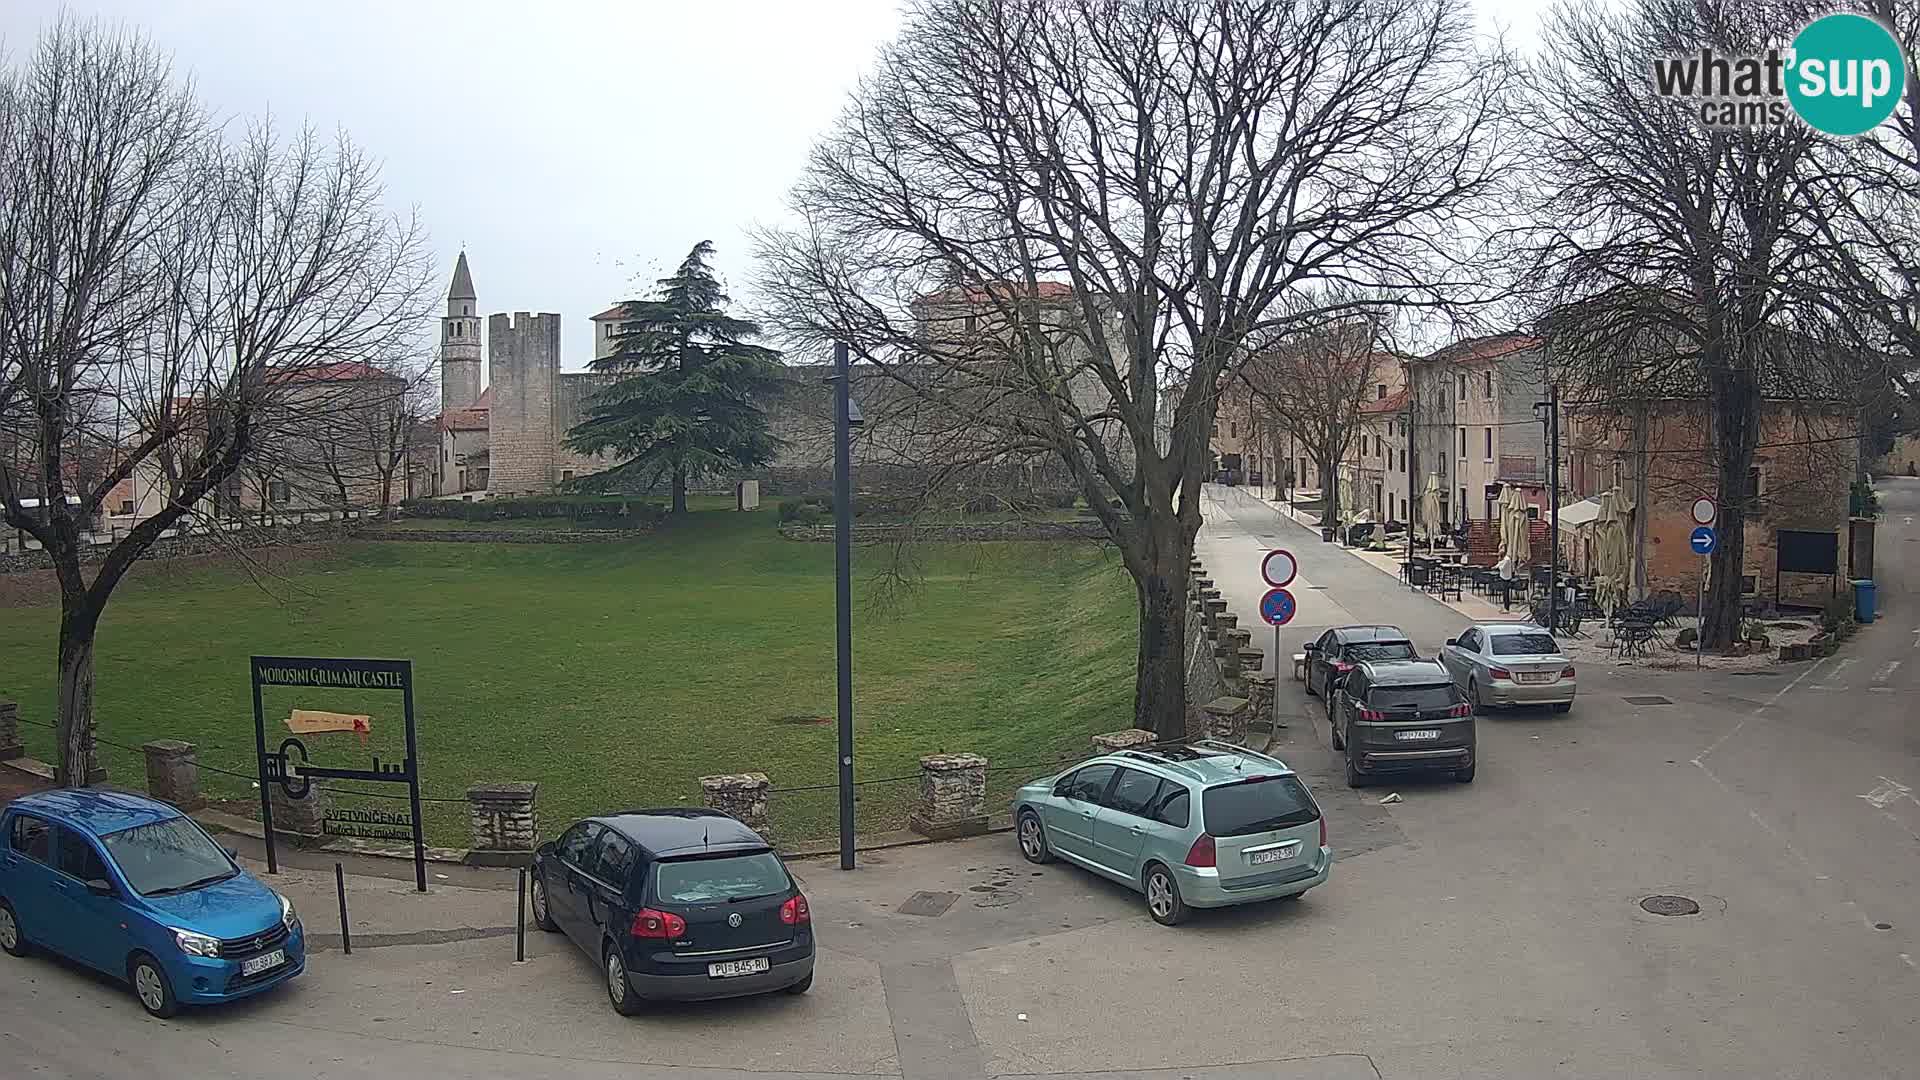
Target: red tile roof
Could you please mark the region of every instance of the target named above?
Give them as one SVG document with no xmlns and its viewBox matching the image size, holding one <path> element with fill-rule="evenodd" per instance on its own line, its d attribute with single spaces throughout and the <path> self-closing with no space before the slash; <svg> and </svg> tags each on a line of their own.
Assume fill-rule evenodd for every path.
<svg viewBox="0 0 1920 1080">
<path fill-rule="evenodd" d="M 487 430 L 489 426 L 490 408 L 493 396 L 493 388 L 489 385 L 471 407 L 447 410 L 441 414 L 439 425 L 441 431 L 470 430 Z"/>
<path fill-rule="evenodd" d="M 330 382 L 375 379 L 399 381 L 398 377 L 370 363 L 362 361 L 340 361 L 290 369 L 273 371 L 271 377 L 303 382 Z"/>
<path fill-rule="evenodd" d="M 591 317 L 592 321 L 605 321 L 624 317 L 628 306 L 625 302 L 613 306 Z"/>
<path fill-rule="evenodd" d="M 1422 358 L 1422 362 L 1441 362 L 1459 364 L 1492 361 L 1513 353 L 1538 347 L 1539 338 L 1519 333 L 1507 333 L 1463 340 L 1442 348 Z"/>
<path fill-rule="evenodd" d="M 1385 398 L 1366 401 L 1360 406 L 1359 413 L 1367 415 L 1375 415 L 1400 412 L 1405 410 L 1408 402 L 1408 390 L 1402 389 Z"/>
</svg>

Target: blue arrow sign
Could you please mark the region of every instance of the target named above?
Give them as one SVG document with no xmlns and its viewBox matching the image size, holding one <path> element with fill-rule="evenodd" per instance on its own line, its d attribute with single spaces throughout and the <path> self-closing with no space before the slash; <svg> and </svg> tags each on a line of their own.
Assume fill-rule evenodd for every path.
<svg viewBox="0 0 1920 1080">
<path fill-rule="evenodd" d="M 1703 525 L 1695 528 L 1690 535 L 1690 546 L 1693 552 L 1704 556 L 1712 553 L 1716 546 L 1716 531 L 1710 526 Z"/>
<path fill-rule="evenodd" d="M 1270 624 L 1278 626 L 1287 624 L 1294 618 L 1296 611 L 1295 597 L 1285 588 L 1273 588 L 1264 595 L 1260 603 L 1260 613 L 1264 620 Z"/>
</svg>

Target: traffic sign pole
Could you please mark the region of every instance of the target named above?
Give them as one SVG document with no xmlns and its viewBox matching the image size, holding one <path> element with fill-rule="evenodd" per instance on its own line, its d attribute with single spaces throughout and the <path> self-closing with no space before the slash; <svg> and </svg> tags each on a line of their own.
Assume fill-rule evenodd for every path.
<svg viewBox="0 0 1920 1080">
<path fill-rule="evenodd" d="M 1276 733 L 1284 726 L 1280 719 L 1280 694 L 1282 663 L 1282 645 L 1281 624 L 1276 622 L 1273 626 L 1273 648 L 1274 666 L 1271 721 L 1272 731 Z"/>
<path fill-rule="evenodd" d="M 1291 583 L 1297 575 L 1297 563 L 1289 551 L 1274 548 L 1262 560 L 1262 574 L 1272 587 L 1262 598 L 1259 607 L 1260 614 L 1273 628 L 1273 687 L 1272 724 L 1275 731 L 1285 727 L 1280 718 L 1280 690 L 1283 653 L 1281 627 L 1292 620 L 1297 610 L 1295 599 L 1285 586 Z"/>
<path fill-rule="evenodd" d="M 1696 670 L 1703 665 L 1704 639 L 1704 585 L 1710 564 L 1710 556 L 1703 556 L 1703 565 L 1697 588 L 1696 609 L 1697 622 L 1695 647 L 1696 651 Z"/>
</svg>

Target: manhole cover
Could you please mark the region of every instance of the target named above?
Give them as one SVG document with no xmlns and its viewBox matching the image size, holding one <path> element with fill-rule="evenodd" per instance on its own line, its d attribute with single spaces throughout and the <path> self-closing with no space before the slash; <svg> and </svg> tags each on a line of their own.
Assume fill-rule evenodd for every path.
<svg viewBox="0 0 1920 1080">
<path fill-rule="evenodd" d="M 1649 913 L 1664 916 L 1684 916 L 1700 914 L 1701 909 L 1698 903 L 1688 897 L 1673 895 L 1654 895 L 1640 901 L 1640 906 Z"/>
<path fill-rule="evenodd" d="M 901 914 L 934 917 L 942 915 L 959 899 L 958 894 L 951 892 L 935 892 L 921 891 L 915 893 L 896 910 Z"/>
<path fill-rule="evenodd" d="M 1644 695 L 1642 696 L 1627 696 L 1623 699 L 1628 703 L 1638 705 L 1670 705 L 1674 703 L 1667 697 L 1655 695 Z"/>
</svg>

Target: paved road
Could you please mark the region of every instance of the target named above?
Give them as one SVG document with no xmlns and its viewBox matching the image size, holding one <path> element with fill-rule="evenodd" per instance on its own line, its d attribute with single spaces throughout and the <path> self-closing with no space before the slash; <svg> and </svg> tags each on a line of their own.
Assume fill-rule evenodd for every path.
<svg viewBox="0 0 1920 1080">
<path fill-rule="evenodd" d="M 1174 932 L 1153 926 L 1130 894 L 1069 869 L 1026 867 L 1005 836 L 873 854 L 856 874 L 803 863 L 824 947 L 821 977 L 810 996 L 674 1009 L 624 1022 L 605 1010 L 592 965 L 550 937 L 535 936 L 526 966 L 511 964 L 511 939 L 486 936 L 488 896 L 443 889 L 449 941 L 322 954 L 291 991 L 239 1008 L 155 1024 L 116 987 L 45 961 L 0 963 L 0 1060 L 7 1075 L 381 1077 L 412 1070 L 489 1077 L 636 1077 L 675 1080 L 864 1075 L 976 1080 L 979 1076 L 1328 1080 L 1449 1077 L 1902 1076 L 1919 1057 L 1916 871 L 1920 806 L 1900 789 L 1920 778 L 1908 694 L 1914 687 L 1917 570 L 1902 515 L 1919 504 L 1913 484 L 1892 483 L 1880 554 L 1887 615 L 1831 661 L 1765 676 L 1582 670 L 1583 698 L 1570 715 L 1505 713 L 1481 725 L 1483 760 L 1475 785 L 1407 782 L 1398 805 L 1343 787 L 1318 725 L 1297 725 L 1284 752 L 1323 797 L 1340 862 L 1330 883 L 1300 904 L 1213 912 Z M 1352 617 L 1400 622 L 1428 645 L 1456 627 L 1456 615 L 1253 504 L 1212 515 L 1202 547 L 1217 572 L 1282 536 L 1302 555 L 1303 628 Z M 1637 906 L 1653 892 L 1694 897 L 1701 915 L 1663 919 Z M 896 912 L 915 891 L 954 893 L 955 905 L 936 919 Z M 369 906 L 398 921 L 407 898 L 382 892 Z"/>
</svg>

